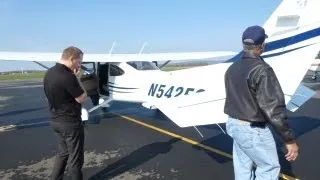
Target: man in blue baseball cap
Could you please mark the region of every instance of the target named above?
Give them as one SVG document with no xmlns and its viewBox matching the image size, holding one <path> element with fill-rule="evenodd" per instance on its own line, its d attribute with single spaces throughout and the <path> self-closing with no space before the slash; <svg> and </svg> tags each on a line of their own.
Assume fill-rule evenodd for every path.
<svg viewBox="0 0 320 180">
<path fill-rule="evenodd" d="M 269 127 L 271 125 L 286 144 L 287 149 L 286 160 L 291 161 L 296 159 L 298 155 L 298 149 L 293 132 L 288 123 L 285 100 L 283 92 L 276 76 L 271 66 L 266 63 L 260 55 L 263 53 L 265 39 L 268 37 L 262 27 L 258 26 L 250 26 L 244 32 L 242 36 L 243 50 L 241 58 L 232 64 L 225 73 L 225 81 L 226 97 L 224 111 L 229 117 L 226 126 L 227 132 L 233 139 L 233 162 L 235 175 L 235 179 L 248 180 L 253 178 L 254 176 L 258 179 L 278 180 L 280 172 L 280 166 L 275 141 Z M 257 165 L 254 175 L 253 164 Z"/>
<path fill-rule="evenodd" d="M 268 36 L 265 34 L 265 30 L 262 27 L 258 26 L 249 26 L 244 32 L 242 36 L 242 40 L 244 44 L 251 45 L 258 45 L 263 44 L 265 40 Z"/>
</svg>

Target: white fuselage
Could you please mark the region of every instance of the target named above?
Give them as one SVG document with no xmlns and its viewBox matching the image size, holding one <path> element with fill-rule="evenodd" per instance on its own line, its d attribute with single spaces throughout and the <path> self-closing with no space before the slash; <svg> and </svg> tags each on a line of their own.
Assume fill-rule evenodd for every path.
<svg viewBox="0 0 320 180">
<path fill-rule="evenodd" d="M 112 69 L 109 77 L 108 88 L 110 93 L 109 97 L 113 100 L 118 101 L 123 101 L 141 103 L 154 103 L 175 98 L 203 92 L 213 91 L 211 92 L 217 94 L 215 84 L 223 85 L 224 84 L 219 84 L 215 78 L 217 69 L 213 68 L 217 65 L 210 65 L 206 67 L 197 67 L 186 70 L 182 70 L 167 72 L 162 71 L 157 68 L 150 70 L 145 70 L 142 68 L 135 68 L 131 65 L 127 63 L 109 63 L 119 68 L 124 72 L 120 75 L 113 76 Z M 275 35 L 267 39 L 266 52 L 262 55 L 266 60 L 270 60 L 270 62 L 277 70 L 279 64 L 285 61 L 288 63 L 294 63 L 295 56 L 289 56 L 300 49 L 309 49 L 307 47 L 320 41 L 318 34 L 320 34 L 319 23 L 304 27 L 295 31 L 287 33 Z M 301 81 L 298 77 L 289 84 L 284 86 L 284 90 L 291 93 Z M 306 73 L 302 66 L 301 69 L 297 69 L 294 74 Z M 315 57 L 317 53 L 313 50 L 305 52 L 311 53 Z M 299 53 L 300 61 L 307 61 Z M 288 78 L 286 74 L 279 74 L 284 79 Z M 151 62 L 138 62 L 140 63 L 151 64 Z M 286 71 L 277 71 L 277 73 L 283 73 Z M 283 81 L 282 84 L 287 84 L 288 82 Z M 227 60 L 224 64 L 230 64 Z M 233 58 L 229 60 L 232 63 Z M 213 84 L 212 79 L 215 79 Z M 139 67 L 144 67 L 143 65 Z"/>
<path fill-rule="evenodd" d="M 121 75 L 112 75 L 112 69 L 110 69 L 110 74 L 108 83 L 109 97 L 117 101 L 126 101 L 131 102 L 142 103 L 146 101 L 146 96 L 145 91 L 146 85 L 152 83 L 150 82 L 158 77 L 162 76 L 166 74 L 166 72 L 164 72 L 159 69 L 147 70 L 140 69 L 135 68 L 127 63 L 112 63 L 110 64 L 116 66 L 125 72 Z M 144 63 L 149 63 L 148 61 Z"/>
<path fill-rule="evenodd" d="M 200 80 L 196 79 L 197 75 L 193 76 L 192 75 L 180 70 L 167 72 L 161 70 L 155 66 L 151 62 L 145 62 L 121 63 L 110 63 L 110 66 L 108 82 L 109 98 L 113 101 L 121 101 L 139 103 L 146 103 L 165 99 L 172 98 L 189 95 L 205 91 L 204 90 L 204 87 Z M 114 73 L 112 69 L 120 69 L 123 73 Z M 145 66 L 136 67 L 132 66 L 138 63 L 145 64 Z M 148 65 L 149 68 L 144 68 Z"/>
</svg>

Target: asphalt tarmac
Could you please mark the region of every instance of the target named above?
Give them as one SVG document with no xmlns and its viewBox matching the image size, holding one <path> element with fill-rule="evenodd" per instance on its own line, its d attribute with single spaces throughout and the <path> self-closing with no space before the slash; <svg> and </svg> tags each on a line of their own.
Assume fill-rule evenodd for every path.
<svg viewBox="0 0 320 180">
<path fill-rule="evenodd" d="M 204 137 L 201 137 L 194 128 L 179 128 L 162 114 L 156 110 L 148 110 L 137 104 L 125 103 L 114 103 L 107 112 L 100 110 L 95 111 L 88 123 L 85 131 L 86 135 L 85 144 L 85 161 L 83 170 L 85 179 L 181 179 L 185 180 L 192 179 L 233 179 L 232 152 L 232 139 L 227 135 L 216 125 L 197 127 Z M 40 80 L 25 80 L 21 81 L 0 81 L 0 125 L 4 128 L 13 125 L 17 127 L 7 131 L 0 131 L 0 179 L 47 179 L 52 169 L 57 148 L 57 141 L 48 123 L 49 115 L 47 105 Z M 290 124 L 298 138 L 298 143 L 300 147 L 300 156 L 295 162 L 289 163 L 284 158 L 284 146 L 277 138 L 278 151 L 282 169 L 281 174 L 282 179 L 319 179 L 320 173 L 318 169 L 320 146 L 317 141 L 320 137 L 320 123 L 319 98 L 317 94 L 295 113 L 289 113 Z M 315 90 L 320 89 L 320 81 L 313 81 L 308 74 L 303 83 Z M 84 105 L 88 107 L 92 106 L 90 100 Z"/>
</svg>

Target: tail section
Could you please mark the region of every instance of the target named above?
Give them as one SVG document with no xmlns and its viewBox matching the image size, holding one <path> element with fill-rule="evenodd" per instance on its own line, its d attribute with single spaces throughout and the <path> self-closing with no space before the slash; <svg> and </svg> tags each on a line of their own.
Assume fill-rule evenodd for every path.
<svg viewBox="0 0 320 180">
<path fill-rule="evenodd" d="M 266 32 L 270 37 L 288 32 L 293 31 L 301 27 L 307 26 L 319 22 L 319 18 L 318 13 L 320 5 L 320 0 L 283 0 L 267 20 L 263 26 L 265 28 Z"/>
<path fill-rule="evenodd" d="M 279 37 L 283 37 L 283 40 L 278 42 L 271 45 L 267 43 L 266 49 L 266 53 L 274 53 L 271 51 L 277 49 L 281 51 L 284 50 L 280 48 L 283 48 L 289 49 L 300 48 L 297 46 L 294 45 L 300 42 L 300 46 L 310 44 L 308 40 L 318 35 L 320 31 L 319 25 L 320 19 L 318 13 L 320 5 L 320 0 L 283 0 L 267 20 L 264 25 L 266 32 L 271 39 L 278 39 Z M 308 69 L 315 72 L 312 78 L 315 79 L 317 74 L 316 72 L 318 68 L 319 64 L 315 59 L 312 64 Z M 309 28 L 310 30 L 306 32 L 300 34 L 295 32 L 301 31 L 301 29 Z M 294 36 L 290 36 L 293 34 L 298 34 Z"/>
<path fill-rule="evenodd" d="M 222 63 L 209 66 L 192 68 L 171 73 L 170 79 L 164 79 L 161 81 L 184 84 L 191 87 L 195 87 L 199 89 L 203 89 L 202 93 L 197 93 L 186 96 L 181 96 L 173 98 L 152 99 L 152 103 L 180 127 L 185 127 L 221 123 L 227 122 L 227 115 L 223 112 L 225 96 L 224 74 L 230 64 L 238 58 L 233 58 L 226 63 Z M 288 110 L 295 111 L 309 99 L 313 96 L 315 92 L 300 84 L 307 71 L 317 54 L 320 48 L 320 23 L 316 23 L 309 26 L 302 27 L 294 31 L 271 37 L 266 44 L 266 51 L 263 55 L 264 59 L 274 70 L 285 94 L 285 98 Z M 203 83 L 203 80 L 208 82 Z"/>
<path fill-rule="evenodd" d="M 225 95 L 224 78 L 224 74 L 231 63 L 221 63 L 204 67 L 194 68 L 185 70 L 185 77 L 192 76 L 198 80 L 197 85 L 200 86 L 202 81 L 203 92 L 172 98 L 153 99 L 152 103 L 169 118 L 180 127 L 186 127 L 212 124 L 225 123 L 228 117 L 224 112 Z M 295 111 L 303 104 L 314 95 L 314 92 L 306 87 L 301 85 L 300 84 L 309 66 L 313 60 L 315 54 L 320 47 L 320 43 L 299 49 L 283 54 L 265 59 L 273 68 L 277 76 L 285 94 L 285 98 L 288 110 Z"/>
<path fill-rule="evenodd" d="M 320 49 L 320 19 L 317 15 L 317 11 L 320 6 L 320 0 L 283 0 L 276 10 L 272 14 L 269 19 L 265 22 L 264 27 L 269 37 L 266 42 L 265 51 L 263 54 L 264 60 L 274 69 L 283 90 L 288 110 L 295 111 L 316 93 L 300 83 L 314 60 Z M 200 93 L 196 93 L 185 96 L 180 96 L 172 98 L 150 99 L 149 103 L 153 104 L 179 126 L 184 127 L 222 123 L 227 122 L 227 115 L 223 112 L 225 97 L 224 74 L 230 64 L 239 58 L 240 52 L 236 57 L 232 58 L 224 63 L 217 64 L 209 66 L 192 68 L 171 73 L 170 78 L 166 77 L 161 81 L 182 85 L 204 89 Z"/>
</svg>

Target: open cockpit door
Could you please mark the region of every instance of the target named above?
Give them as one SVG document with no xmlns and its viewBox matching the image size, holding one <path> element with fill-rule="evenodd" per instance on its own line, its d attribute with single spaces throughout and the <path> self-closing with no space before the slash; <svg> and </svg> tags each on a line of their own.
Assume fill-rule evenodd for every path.
<svg viewBox="0 0 320 180">
<path fill-rule="evenodd" d="M 96 64 L 93 62 L 83 62 L 81 66 L 81 73 L 80 80 L 82 84 L 88 95 L 89 96 L 91 96 L 99 94 L 98 87 L 99 80 L 97 75 Z"/>
<path fill-rule="evenodd" d="M 106 63 L 102 64 L 103 63 L 97 63 L 97 73 L 99 80 L 99 90 L 100 94 L 105 96 L 109 96 L 108 84 L 110 73 L 110 63 Z"/>
<path fill-rule="evenodd" d="M 114 80 L 114 76 L 119 76 L 125 73 L 124 72 L 124 71 L 116 65 L 111 63 L 102 63 L 86 62 L 82 64 L 81 68 L 82 70 L 80 79 L 84 87 L 87 92 L 88 96 L 99 94 L 103 96 L 108 96 L 110 95 L 109 88 L 109 81 L 110 81 Z M 109 79 L 111 75 L 113 78 Z"/>
</svg>

